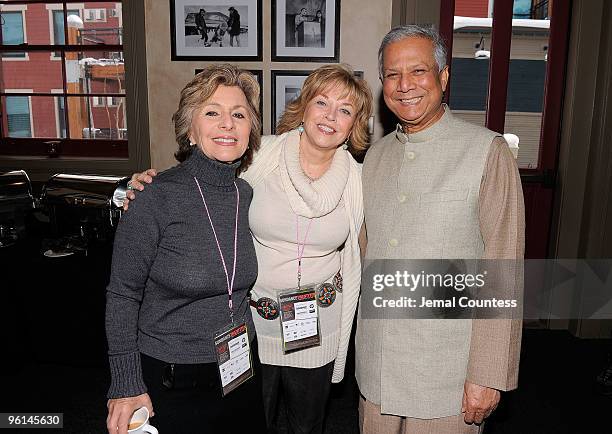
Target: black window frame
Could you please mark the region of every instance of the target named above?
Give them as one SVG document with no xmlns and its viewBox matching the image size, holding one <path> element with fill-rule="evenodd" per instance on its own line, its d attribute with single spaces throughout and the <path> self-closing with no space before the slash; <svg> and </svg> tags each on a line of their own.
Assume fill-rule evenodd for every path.
<svg viewBox="0 0 612 434">
<path fill-rule="evenodd" d="M 114 96 L 128 99 L 126 90 L 127 84 L 123 84 L 124 92 L 111 94 L 107 93 L 69 93 L 67 89 L 66 76 L 66 53 L 117 52 L 124 52 L 124 44 L 98 44 L 94 45 L 80 44 L 67 44 L 59 45 L 50 40 L 48 45 L 26 43 L 19 45 L 4 45 L 0 36 L 0 51 L 9 53 L 20 52 L 48 52 L 50 56 L 59 53 L 62 66 L 63 93 L 41 92 L 5 92 L 1 78 L 4 68 L 0 68 L 0 110 L 2 114 L 2 121 L 0 125 L 0 157 L 45 157 L 106 158 L 125 159 L 129 158 L 128 140 L 124 138 L 110 139 L 94 139 L 62 137 L 27 138 L 9 137 L 6 111 L 4 106 L 4 96 L 30 96 L 34 98 L 42 96 L 60 98 L 64 99 L 64 107 L 68 107 L 68 97 L 101 97 Z M 75 1 L 59 0 L 48 1 L 36 0 L 18 0 L 14 1 L 0 1 L 0 5 L 17 5 L 46 4 L 61 5 L 64 12 L 73 10 Z M 109 0 L 91 0 L 77 2 L 86 4 L 88 9 L 92 8 L 92 3 L 109 3 Z M 64 41 L 68 41 L 67 13 L 64 13 Z M 70 131 L 68 109 L 64 113 L 64 123 L 67 133 Z M 121 3 L 123 10 L 127 2 L 123 0 L 116 0 L 111 3 Z M 53 11 L 61 9 L 50 9 L 51 19 L 51 25 L 54 26 Z M 55 30 L 50 28 L 53 39 L 55 39 Z M 23 12 L 24 22 L 27 15 Z M 119 42 L 123 42 L 123 38 L 119 38 Z M 28 40 L 26 33 L 24 40 Z M 129 129 L 129 118 L 127 124 Z"/>
</svg>

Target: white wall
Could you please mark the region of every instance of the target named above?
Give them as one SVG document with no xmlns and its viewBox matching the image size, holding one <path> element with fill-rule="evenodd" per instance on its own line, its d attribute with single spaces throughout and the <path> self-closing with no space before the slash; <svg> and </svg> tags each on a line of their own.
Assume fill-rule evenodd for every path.
<svg viewBox="0 0 612 434">
<path fill-rule="evenodd" d="M 204 67 L 208 62 L 171 61 L 169 2 L 156 0 L 145 0 L 147 66 L 149 97 L 149 114 L 152 166 L 159 169 L 164 169 L 176 164 L 173 154 L 177 146 L 174 137 L 171 116 L 177 107 L 180 89 L 193 77 L 195 69 Z M 375 96 L 374 114 L 378 115 L 378 104 L 381 87 L 377 71 L 377 54 L 378 46 L 382 38 L 391 27 L 392 16 L 392 0 L 344 0 L 341 4 L 341 13 L 340 62 L 348 63 L 358 70 L 363 70 Z M 263 115 L 264 134 L 270 134 L 271 112 L 270 88 L 271 84 L 270 69 L 310 70 L 322 65 L 318 63 L 291 63 L 271 62 L 271 1 L 263 0 L 263 62 L 235 62 L 246 69 L 260 69 L 264 71 Z M 382 134 L 382 126 L 376 117 L 373 139 L 381 138 Z"/>
</svg>

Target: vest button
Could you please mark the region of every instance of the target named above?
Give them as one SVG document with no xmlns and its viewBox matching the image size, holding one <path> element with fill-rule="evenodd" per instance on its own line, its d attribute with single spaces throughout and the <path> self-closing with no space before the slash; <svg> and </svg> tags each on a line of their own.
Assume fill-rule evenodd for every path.
<svg viewBox="0 0 612 434">
<path fill-rule="evenodd" d="M 401 193 L 398 197 L 398 201 L 401 203 L 404 203 L 405 202 L 407 198 L 406 195 L 402 194 Z"/>
<path fill-rule="evenodd" d="M 414 160 L 416 156 L 414 152 L 410 151 L 406 153 L 406 156 L 408 160 Z"/>
<path fill-rule="evenodd" d="M 398 245 L 399 244 L 397 239 L 390 239 L 389 241 L 389 245 L 392 247 L 397 247 Z"/>
</svg>

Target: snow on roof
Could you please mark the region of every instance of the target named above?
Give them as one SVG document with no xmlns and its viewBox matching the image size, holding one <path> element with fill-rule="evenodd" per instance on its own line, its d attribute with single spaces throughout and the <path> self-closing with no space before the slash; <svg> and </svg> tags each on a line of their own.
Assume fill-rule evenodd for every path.
<svg viewBox="0 0 612 434">
<path fill-rule="evenodd" d="M 83 65 L 85 64 L 89 65 L 108 66 L 112 66 L 122 64 L 124 63 L 116 59 L 102 59 L 88 58 L 84 58 L 79 60 L 79 64 Z"/>
<path fill-rule="evenodd" d="M 466 28 L 492 28 L 492 18 L 476 18 L 472 17 L 454 16 L 454 30 Z M 512 24 L 513 28 L 517 28 L 548 29 L 550 28 L 550 20 L 524 19 L 513 19 Z"/>
<path fill-rule="evenodd" d="M 70 14 L 67 18 L 68 28 L 72 27 L 82 29 L 83 27 L 83 22 L 79 16 L 74 14 Z"/>
</svg>

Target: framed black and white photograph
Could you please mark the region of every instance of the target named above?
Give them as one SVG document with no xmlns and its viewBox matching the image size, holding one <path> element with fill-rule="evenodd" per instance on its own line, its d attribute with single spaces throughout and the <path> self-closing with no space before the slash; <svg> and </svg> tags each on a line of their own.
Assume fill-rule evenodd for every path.
<svg viewBox="0 0 612 434">
<path fill-rule="evenodd" d="M 272 0 L 272 61 L 322 62 L 337 62 L 339 58 L 340 28 L 340 0 Z"/>
<path fill-rule="evenodd" d="M 271 70 L 271 92 L 272 110 L 271 114 L 272 126 L 271 131 L 275 133 L 277 123 L 285 109 L 286 105 L 298 97 L 301 91 L 302 86 L 311 71 L 299 71 Z"/>
<path fill-rule="evenodd" d="M 217 61 L 262 61 L 262 0 L 170 0 L 171 28 L 171 42 L 172 60 L 202 60 L 208 58 Z"/>
</svg>

